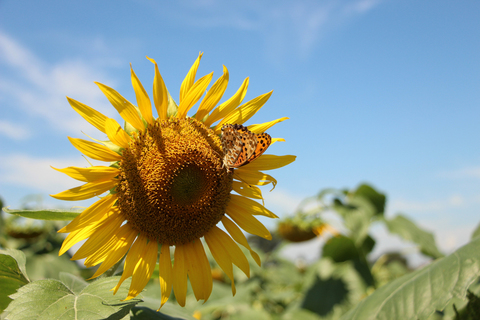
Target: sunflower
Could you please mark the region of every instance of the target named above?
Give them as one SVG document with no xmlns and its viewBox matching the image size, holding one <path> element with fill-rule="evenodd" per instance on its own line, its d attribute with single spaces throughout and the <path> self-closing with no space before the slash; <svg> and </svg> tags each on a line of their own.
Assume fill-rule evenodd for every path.
<svg viewBox="0 0 480 320">
<path fill-rule="evenodd" d="M 325 223 L 321 222 L 314 223 L 310 224 L 298 224 L 291 220 L 284 220 L 278 224 L 277 233 L 283 238 L 291 242 L 304 242 L 312 239 L 321 235 L 326 231 L 329 230 L 329 225 Z"/>
<path fill-rule="evenodd" d="M 273 218 L 278 217 L 257 201 L 264 200 L 259 187 L 270 183 L 275 187 L 277 180 L 261 171 L 279 168 L 295 161 L 295 156 L 264 155 L 242 167 L 229 169 L 223 166 L 224 153 L 221 142 L 221 129 L 224 124 L 244 124 L 265 104 L 272 92 L 267 93 L 242 104 L 249 82 L 247 77 L 233 96 L 217 106 L 227 87 L 229 76 L 227 68 L 223 66 L 223 74 L 203 96 L 212 79 L 213 73 L 194 81 L 202 54 L 201 52 L 181 84 L 179 104 L 175 103 L 168 92 L 155 61 L 147 57 L 155 66 L 153 89 L 153 100 L 158 117 L 154 117 L 150 98 L 131 67 L 131 79 L 138 106 L 133 105 L 111 87 L 96 83 L 125 121 L 123 129 L 117 122 L 86 105 L 67 97 L 70 104 L 82 117 L 108 137 L 107 141 L 91 141 L 69 137 L 70 142 L 83 154 L 93 159 L 111 163 L 105 166 L 75 167 L 55 169 L 86 184 L 52 195 L 57 200 L 80 200 L 96 197 L 100 198 L 58 232 L 69 233 L 61 246 L 60 256 L 80 241 L 87 239 L 71 259 L 85 259 L 84 265 L 89 267 L 101 264 L 92 278 L 97 277 L 125 258 L 122 276 L 114 290 L 115 294 L 125 279 L 132 277 L 127 300 L 135 297 L 144 289 L 158 262 L 161 293 L 161 308 L 169 298 L 172 288 L 178 303 L 184 307 L 187 293 L 187 276 L 197 300 L 208 300 L 212 289 L 212 273 L 204 248 L 206 244 L 215 260 L 231 281 L 232 293 L 235 294 L 233 264 L 249 276 L 250 268 L 245 255 L 238 245 L 247 248 L 257 264 L 261 264 L 260 258 L 250 247 L 242 230 L 270 240 L 272 235 L 255 216 L 261 215 Z M 287 117 L 269 122 L 247 126 L 252 133 L 261 133 Z M 191 108 L 201 100 L 195 116 L 186 116 Z M 276 137 L 272 142 L 284 140 Z"/>
</svg>

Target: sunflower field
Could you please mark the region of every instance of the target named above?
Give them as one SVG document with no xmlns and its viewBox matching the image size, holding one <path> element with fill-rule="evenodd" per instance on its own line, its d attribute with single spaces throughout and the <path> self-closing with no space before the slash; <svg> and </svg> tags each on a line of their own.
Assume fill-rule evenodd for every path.
<svg viewBox="0 0 480 320">
<path fill-rule="evenodd" d="M 269 172 L 286 167 L 297 159 L 295 155 L 276 155 L 265 153 L 270 145 L 285 139 L 269 136 L 268 129 L 288 119 L 284 117 L 256 124 L 249 121 L 270 99 L 271 91 L 244 102 L 249 82 L 247 77 L 231 97 L 223 99 L 230 76 L 224 65 L 222 75 L 212 83 L 213 72 L 197 79 L 196 73 L 202 57 L 200 53 L 181 84 L 178 104 L 171 96 L 154 60 L 146 57 L 153 65 L 154 80 L 151 98 L 131 67 L 130 76 L 136 99 L 136 106 L 107 84 L 95 83 L 124 121 L 123 125 L 73 98 L 67 97 L 69 105 L 102 135 L 103 140 L 68 137 L 74 148 L 96 163 L 85 167 L 51 168 L 83 184 L 50 196 L 61 201 L 95 200 L 82 210 L 45 209 L 29 199 L 21 209 L 3 208 L 0 224 L 0 310 L 2 319 L 194 319 L 201 320 L 240 319 L 352 319 L 480 319 L 480 226 L 472 233 L 470 242 L 447 256 L 438 249 L 433 236 L 405 215 L 385 216 L 387 196 L 366 183 L 349 190 L 328 188 L 304 200 L 295 211 L 279 217 L 267 208 L 262 190 L 275 188 L 277 181 Z M 409 244 L 409 250 L 375 253 L 375 247 L 381 246 L 372 230 L 379 227 Z M 285 250 L 309 241 L 318 244 L 308 255 L 308 259 L 286 257 Z M 407 258 L 414 249 L 423 263 L 412 268 Z M 278 219 L 270 228 L 264 218 Z"/>
<path fill-rule="evenodd" d="M 72 262 L 70 253 L 58 256 L 64 238 L 56 232 L 66 225 L 61 220 L 70 220 L 79 213 L 59 211 L 55 213 L 27 208 L 17 211 L 5 209 L 10 214 L 2 219 L 0 266 L 0 306 L 3 318 L 12 319 L 197 319 L 446 319 L 478 319 L 480 307 L 480 250 L 479 227 L 471 236 L 471 242 L 446 257 L 438 249 L 432 234 L 419 227 L 402 213 L 388 219 L 384 214 L 387 197 L 365 183 L 351 190 L 326 189 L 305 200 L 297 211 L 279 221 L 270 241 L 251 235 L 248 240 L 263 262 L 260 268 L 244 248 L 251 267 L 249 277 L 238 268 L 232 269 L 237 293 L 233 297 L 231 293 L 231 281 L 207 249 L 207 254 L 213 281 L 213 289 L 208 301 L 197 301 L 189 285 L 184 308 L 178 305 L 173 294 L 169 301 L 157 312 L 161 295 L 158 264 L 143 291 L 133 299 L 122 301 L 128 293 L 130 278 L 125 281 L 114 296 L 111 291 L 121 277 L 113 268 L 96 280 L 87 281 L 96 271 Z M 429 261 L 416 269 L 409 267 L 404 252 L 389 252 L 373 258 L 371 252 L 377 244 L 370 231 L 376 225 L 384 225 L 389 232 L 405 240 Z M 309 263 L 287 259 L 279 253 L 294 242 L 316 241 L 317 236 L 324 240 L 317 260 Z M 34 220 L 29 217 L 48 220 Z"/>
</svg>

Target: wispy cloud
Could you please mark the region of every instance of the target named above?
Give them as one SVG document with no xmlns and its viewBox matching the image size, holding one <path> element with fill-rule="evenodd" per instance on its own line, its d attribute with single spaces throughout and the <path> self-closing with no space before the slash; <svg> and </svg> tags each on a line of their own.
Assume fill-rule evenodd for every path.
<svg viewBox="0 0 480 320">
<path fill-rule="evenodd" d="M 280 216 L 289 214 L 293 214 L 295 210 L 300 203 L 304 198 L 290 193 L 288 191 L 279 189 L 278 188 L 271 192 L 269 192 L 268 185 L 266 188 L 262 188 L 262 192 L 265 202 L 265 206 L 271 210 L 275 213 Z"/>
<path fill-rule="evenodd" d="M 51 193 L 55 193 L 78 186 L 83 183 L 76 181 L 62 173 L 58 172 L 51 168 L 52 165 L 57 168 L 61 168 L 69 166 L 73 166 L 88 167 L 87 161 L 79 157 L 65 159 L 53 158 L 42 158 L 34 157 L 24 154 L 12 154 L 10 155 L 0 155 L 0 162 L 3 166 L 0 166 L 0 183 L 3 187 L 12 186 L 26 187 L 36 192 Z"/>
<path fill-rule="evenodd" d="M 479 179 L 480 177 L 480 166 L 466 166 L 468 167 L 461 168 L 456 170 L 446 171 L 439 174 L 439 176 L 443 178 L 454 179 Z"/>
<path fill-rule="evenodd" d="M 427 201 L 418 201 L 403 199 L 394 199 L 389 205 L 389 211 L 394 212 L 419 213 L 417 212 L 424 213 L 439 212 L 449 210 L 453 208 L 461 207 L 467 205 L 469 201 L 463 196 L 459 194 L 453 194 L 448 197 L 440 199 L 436 199 Z"/>
<path fill-rule="evenodd" d="M 14 140 L 23 140 L 31 136 L 31 133 L 29 129 L 22 124 L 3 120 L 0 120 L 0 135 L 2 135 Z"/>
<path fill-rule="evenodd" d="M 237 4 L 216 0 L 210 0 L 198 1 L 192 0 L 183 2 L 183 6 L 170 8 L 168 18 L 177 23 L 192 25 L 198 28 L 212 29 L 210 28 L 231 28 L 243 31 L 256 31 L 262 35 L 265 46 L 264 50 L 269 59 L 275 62 L 279 62 L 291 55 L 302 58 L 308 57 L 326 34 L 360 16 L 365 14 L 380 4 L 383 0 L 337 0 L 319 1 L 313 0 L 262 2 L 251 0 L 243 1 Z M 161 13 L 165 11 L 164 5 L 151 1 L 147 2 Z"/>
<path fill-rule="evenodd" d="M 80 60 L 65 60 L 52 64 L 43 61 L 27 48 L 5 33 L 0 30 L 0 66 L 3 71 L 0 81 L 0 92 L 2 96 L 2 106 L 12 108 L 17 108 L 23 111 L 24 117 L 35 117 L 42 121 L 47 121 L 52 127 L 68 132 L 78 133 L 84 124 L 84 120 L 79 117 L 72 117 L 72 112 L 66 100 L 65 95 L 73 97 L 81 97 L 82 102 L 93 105 L 97 108 L 108 110 L 106 100 L 93 82 L 95 80 L 108 79 L 98 66 L 92 66 Z M 111 79 L 107 80 L 110 85 L 116 83 Z"/>
</svg>

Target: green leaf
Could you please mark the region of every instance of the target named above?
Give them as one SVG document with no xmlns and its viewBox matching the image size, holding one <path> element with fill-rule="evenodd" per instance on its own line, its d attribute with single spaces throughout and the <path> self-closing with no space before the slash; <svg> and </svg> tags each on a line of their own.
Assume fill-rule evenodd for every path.
<svg viewBox="0 0 480 320">
<path fill-rule="evenodd" d="M 335 263 L 328 259 L 322 259 L 314 265 L 310 267 L 306 276 L 306 283 L 312 282 L 310 286 L 306 291 L 304 299 L 301 305 L 302 308 L 312 311 L 323 317 L 336 319 L 347 311 L 354 305 L 364 297 L 367 287 L 363 279 L 356 270 L 354 264 L 350 261 L 342 263 Z"/>
<path fill-rule="evenodd" d="M 4 311 L 12 300 L 9 296 L 17 291 L 17 289 L 29 282 L 25 272 L 25 256 L 21 251 L 15 250 L 0 250 L 0 313 Z"/>
<path fill-rule="evenodd" d="M 353 192 L 353 196 L 360 196 L 370 201 L 375 208 L 375 214 L 383 214 L 385 209 L 386 199 L 386 198 L 385 194 L 380 193 L 375 190 L 374 188 L 367 184 L 362 184 Z"/>
<path fill-rule="evenodd" d="M 72 291 L 69 287 L 79 290 L 83 280 L 74 280 L 62 274 L 62 278 L 68 281 L 68 286 L 62 282 L 57 280 L 41 280 L 30 283 L 20 288 L 15 294 L 11 295 L 12 301 L 6 310 L 10 320 L 45 319 L 106 319 L 121 319 L 128 314 L 131 308 L 141 300 L 137 298 L 126 301 L 120 301 L 127 296 L 130 279 L 127 279 L 114 296 L 111 290 L 119 281 L 120 277 L 110 277 L 97 280 L 93 282 L 78 293 Z"/>
<path fill-rule="evenodd" d="M 3 208 L 2 210 L 7 213 L 28 218 L 43 220 L 72 220 L 79 215 L 83 211 L 70 211 L 54 209 L 33 210 L 29 210 L 13 209 Z"/>
<path fill-rule="evenodd" d="M 154 320 L 158 319 L 159 320 L 180 320 L 189 319 L 191 318 L 177 317 L 173 317 L 160 312 L 157 312 L 153 310 L 149 309 L 145 307 L 134 307 L 131 311 L 132 316 L 129 318 L 132 320 L 150 320 L 150 319 Z M 194 319 L 193 317 L 190 319 Z"/>
<path fill-rule="evenodd" d="M 355 245 L 352 239 L 344 236 L 337 236 L 329 239 L 324 246 L 322 250 L 322 256 L 331 258 L 333 261 L 338 263 L 348 261 L 352 261 L 355 268 L 364 280 L 366 285 L 370 286 L 374 284 L 374 280 L 367 262 L 366 253 L 370 252 L 375 242 L 370 236 L 367 237 L 362 245 L 358 249 Z"/>
<path fill-rule="evenodd" d="M 27 256 L 26 269 L 31 280 L 50 279 L 48 278 L 58 279 L 62 279 L 58 276 L 63 272 L 69 272 L 75 275 L 80 275 L 80 271 L 76 262 L 71 260 L 69 256 L 65 254 L 61 256 L 58 255 L 58 250 L 51 251 L 53 252 L 42 254 L 32 254 L 27 252 Z"/>
<path fill-rule="evenodd" d="M 80 294 L 83 289 L 88 286 L 88 283 L 84 280 L 83 279 L 66 272 L 61 272 L 59 276 L 60 276 L 60 279 L 66 287 L 67 287 L 73 292 L 78 295 L 79 294 Z"/>
<path fill-rule="evenodd" d="M 351 310 L 340 319 L 345 320 L 368 319 L 398 319 L 407 320 L 426 319 L 437 310 L 443 310 L 453 297 L 464 299 L 468 288 L 480 274 L 480 238 L 477 238 L 448 256 L 437 260 L 428 266 L 399 278 L 381 287 Z"/>
<path fill-rule="evenodd" d="M 480 236 L 480 224 L 478 224 L 478 225 L 472 234 L 471 239 L 473 239 L 479 236 Z"/>
<path fill-rule="evenodd" d="M 339 201 L 334 203 L 334 209 L 343 217 L 345 225 L 350 231 L 349 237 L 354 241 L 356 246 L 360 247 L 368 236 L 368 232 L 371 224 L 372 218 L 375 214 L 375 209 L 369 200 L 362 197 L 355 197 L 349 200 L 348 204 L 344 204 Z"/>
<path fill-rule="evenodd" d="M 322 257 L 329 257 L 335 262 L 342 262 L 359 258 L 359 253 L 352 239 L 342 235 L 330 238 L 325 244 L 322 250 Z"/>
<path fill-rule="evenodd" d="M 319 320 L 324 318 L 320 318 L 320 316 L 315 313 L 308 310 L 299 308 L 296 308 L 294 309 L 289 310 L 282 315 L 281 319 L 284 320 L 296 320 L 300 319 L 305 320 Z"/>
<path fill-rule="evenodd" d="M 404 216 L 399 214 L 394 218 L 389 220 L 385 219 L 386 224 L 390 232 L 400 235 L 404 240 L 411 241 L 418 245 L 421 252 L 426 255 L 436 259 L 437 258 L 443 257 L 443 255 L 438 249 L 435 243 L 434 237 L 432 233 L 426 231 L 420 228 L 414 223 L 410 220 Z"/>
</svg>

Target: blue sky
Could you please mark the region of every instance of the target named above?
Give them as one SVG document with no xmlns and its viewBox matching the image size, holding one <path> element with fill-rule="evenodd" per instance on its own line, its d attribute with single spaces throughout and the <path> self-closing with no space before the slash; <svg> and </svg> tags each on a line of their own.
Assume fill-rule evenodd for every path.
<svg viewBox="0 0 480 320">
<path fill-rule="evenodd" d="M 246 100 L 274 89 L 274 93 L 265 106 L 248 124 L 263 122 L 286 116 L 291 118 L 268 131 L 273 136 L 287 139 L 271 146 L 268 153 L 297 155 L 297 161 L 288 167 L 272 172 L 279 184 L 271 194 L 265 189 L 266 206 L 281 215 L 292 212 L 301 199 L 328 187 L 350 188 L 367 181 L 388 194 L 388 216 L 402 211 L 426 228 L 435 232 L 442 249 L 448 252 L 465 243 L 480 218 L 480 2 L 475 0 L 453 1 L 372 0 L 301 1 L 138 1 L 24 2 L 0 0 L 0 194 L 8 206 L 18 207 L 25 195 L 43 194 L 43 206 L 69 206 L 78 204 L 57 201 L 47 196 L 78 185 L 74 181 L 48 167 L 85 166 L 86 162 L 68 140 L 67 136 L 83 138 L 82 131 L 97 138 L 104 138 L 69 107 L 65 95 L 81 101 L 112 117 L 120 119 L 93 81 L 98 81 L 114 88 L 131 101 L 136 101 L 130 82 L 129 62 L 150 94 L 154 67 L 144 56 L 155 58 L 170 92 L 177 101 L 181 81 L 200 51 L 204 52 L 198 76 L 214 71 L 214 79 L 222 75 L 222 64 L 229 68 L 230 82 L 225 97 L 231 97 L 246 76 L 251 78 Z"/>
</svg>

